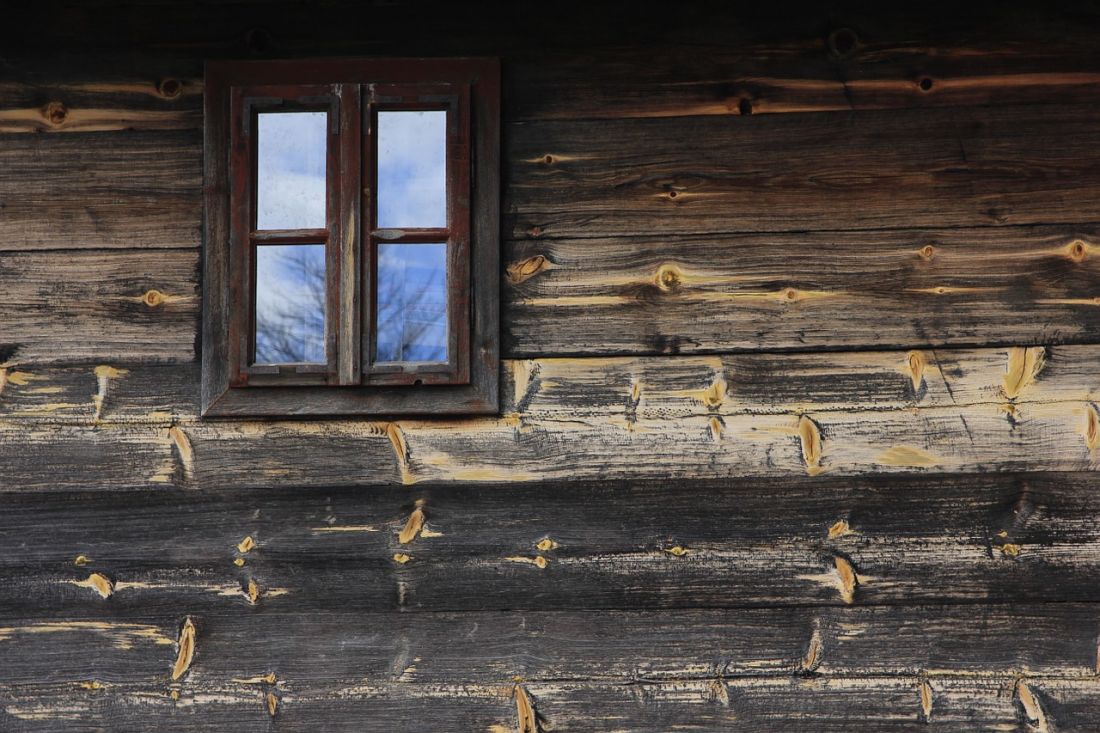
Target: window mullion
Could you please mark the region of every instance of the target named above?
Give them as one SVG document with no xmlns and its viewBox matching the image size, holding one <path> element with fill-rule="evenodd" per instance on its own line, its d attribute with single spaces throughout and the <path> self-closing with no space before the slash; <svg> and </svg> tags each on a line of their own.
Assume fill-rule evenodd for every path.
<svg viewBox="0 0 1100 733">
<path fill-rule="evenodd" d="M 359 84 L 337 84 L 335 89 L 339 103 L 339 126 L 337 158 L 337 175 L 333 200 L 336 204 L 332 215 L 334 236 L 330 246 L 335 256 L 332 271 L 336 307 L 333 318 L 336 329 L 336 382 L 341 385 L 357 385 L 361 380 L 360 354 L 361 350 L 360 265 L 362 235 L 360 205 L 361 173 L 361 108 Z"/>
<path fill-rule="evenodd" d="M 376 307 L 375 288 L 376 273 L 375 260 L 376 243 L 374 236 L 376 225 L 376 210 L 375 201 L 377 181 L 376 170 L 376 105 L 374 84 L 362 86 L 364 103 L 360 115 L 362 127 L 361 136 L 362 146 L 360 158 L 362 165 L 362 190 L 360 198 L 364 229 L 362 238 L 360 271 L 361 275 L 361 306 L 359 310 L 361 321 L 360 368 L 362 376 L 369 373 L 374 353 L 375 331 L 375 319 L 374 312 Z"/>
</svg>

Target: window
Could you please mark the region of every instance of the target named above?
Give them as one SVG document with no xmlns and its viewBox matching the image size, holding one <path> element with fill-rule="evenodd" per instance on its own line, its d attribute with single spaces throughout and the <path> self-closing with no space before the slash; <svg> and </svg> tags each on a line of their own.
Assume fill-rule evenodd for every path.
<svg viewBox="0 0 1100 733">
<path fill-rule="evenodd" d="M 499 354 L 499 65 L 491 59 L 388 59 L 366 60 L 210 62 L 205 85 L 203 414 L 209 416 L 409 415 L 496 413 Z"/>
</svg>

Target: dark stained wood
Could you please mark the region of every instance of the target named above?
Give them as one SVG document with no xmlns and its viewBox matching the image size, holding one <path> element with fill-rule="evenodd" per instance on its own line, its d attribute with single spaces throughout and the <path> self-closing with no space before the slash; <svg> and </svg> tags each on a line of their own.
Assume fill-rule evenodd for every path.
<svg viewBox="0 0 1100 733">
<path fill-rule="evenodd" d="M 1095 699 L 1099 685 L 1094 679 L 1016 680 L 1006 675 L 989 678 L 930 678 L 933 708 L 927 720 L 922 712 L 921 679 L 914 677 L 661 682 L 642 681 L 628 685 L 580 681 L 549 682 L 522 686 L 544 730 L 664 733 L 670 729 L 707 732 L 729 728 L 756 733 L 814 730 L 844 733 L 851 731 L 953 731 L 985 728 L 1023 732 L 1036 729 L 1034 714 L 1061 727 L 1054 730 L 1088 730 L 1099 713 Z M 506 680 L 494 685 L 422 685 L 370 680 L 318 690 L 235 682 L 201 684 L 194 690 L 153 683 L 89 690 L 70 684 L 16 686 L 0 692 L 2 722 L 17 731 L 100 731 L 106 720 L 117 726 L 170 728 L 175 731 L 312 729 L 320 723 L 328 731 L 414 731 L 452 729 L 504 732 L 519 731 L 513 683 Z M 1028 708 L 1021 703 L 1020 686 L 1027 690 Z"/>
<path fill-rule="evenodd" d="M 784 610 L 666 613 L 505 613 L 380 615 L 344 612 L 315 615 L 259 613 L 196 618 L 196 655 L 184 679 L 168 683 L 180 618 L 168 616 L 136 617 L 95 624 L 79 620 L 23 620 L 2 629 L 6 647 L 20 662 L 4 669 L 0 697 L 9 715 L 40 710 L 46 721 L 71 713 L 86 720 L 113 702 L 128 716 L 215 716 L 222 706 L 236 713 L 243 724 L 264 722 L 267 692 L 277 695 L 276 722 L 289 726 L 327 699 L 334 706 L 324 719 L 335 722 L 361 709 L 409 715 L 408 721 L 451 720 L 464 704 L 511 730 L 509 696 L 517 678 L 546 725 L 579 727 L 578 711 L 591 710 L 599 725 L 612 724 L 612 712 L 626 714 L 632 731 L 678 719 L 699 726 L 731 716 L 763 727 L 766 721 L 795 724 L 801 715 L 868 727 L 878 711 L 915 723 L 959 724 L 969 703 L 971 721 L 1011 720 L 1019 675 L 1054 722 L 1069 726 L 1083 711 L 1059 705 L 1063 700 L 1094 709 L 1083 695 L 1093 692 L 1095 606 L 1048 607 Z M 418 698 L 431 701 L 419 717 L 405 707 Z M 930 690 L 931 716 L 922 712 L 920 686 Z M 995 673 L 975 664 L 975 657 L 998 666 Z M 1034 632 L 1021 639 L 1015 631 L 1023 626 Z M 179 692 L 180 703 L 172 705 L 170 690 Z M 616 688 L 635 692 L 618 698 Z M 931 643 L 925 630 L 938 633 Z"/>
<path fill-rule="evenodd" d="M 0 584 L 4 609 L 16 617 L 112 619 L 147 614 L 311 613 L 324 610 L 541 610 L 886 605 L 1100 601 L 1095 517 L 1100 508 L 1095 472 L 1045 474 L 827 479 L 653 481 L 336 489 L 267 489 L 251 491 L 25 492 L 7 495 L 0 523 Z M 424 518 L 419 530 L 399 541 L 417 508 Z M 89 580 L 95 573 L 111 582 L 107 598 Z M 246 536 L 252 549 L 239 550 Z"/>
<path fill-rule="evenodd" d="M 1037 106 L 764 116 L 732 119 L 713 117 L 577 121 L 541 121 L 514 125 L 509 129 L 507 155 L 513 165 L 507 199 L 506 233 L 514 237 L 584 237 L 893 228 L 920 226 L 991 226 L 1096 220 L 1100 173 L 1092 143 L 1100 129 L 1091 107 Z"/>
</svg>

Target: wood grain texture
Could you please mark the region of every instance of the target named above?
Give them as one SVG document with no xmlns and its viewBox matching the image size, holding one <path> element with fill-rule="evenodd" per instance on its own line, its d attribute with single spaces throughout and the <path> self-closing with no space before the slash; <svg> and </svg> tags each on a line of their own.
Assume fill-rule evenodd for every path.
<svg viewBox="0 0 1100 733">
<path fill-rule="evenodd" d="M 988 679 L 929 678 L 935 694 L 931 716 L 925 718 L 919 703 L 920 678 L 888 678 L 641 682 L 627 685 L 568 681 L 523 685 L 542 730 L 623 732 L 710 731 L 727 728 L 755 732 L 820 730 L 825 731 L 953 731 L 976 728 L 1026 732 L 1040 729 L 1033 714 L 1058 724 L 1057 730 L 1088 730 L 1096 716 L 1096 680 L 1043 680 L 1025 683 L 1040 703 L 1025 708 L 1014 693 L 1018 681 L 1008 677 Z M 426 685 L 365 681 L 320 691 L 228 682 L 170 691 L 159 685 L 119 685 L 107 690 L 85 690 L 71 684 L 22 686 L 0 691 L 5 726 L 16 731 L 101 731 L 105 726 L 170 728 L 178 731 L 312 729 L 322 722 L 326 731 L 415 731 L 447 729 L 505 732 L 518 731 L 514 683 Z"/>
<path fill-rule="evenodd" d="M 579 239 L 513 242 L 504 245 L 502 350 L 510 357 L 640 353 L 702 353 L 751 350 L 827 350 L 841 348 L 896 348 L 1017 344 L 1032 345 L 1089 342 L 1099 339 L 1100 238 L 1093 226 L 788 235 L 784 234 L 706 237 Z M 0 295 L 0 306 L 13 323 L 0 336 L 8 360 L 66 362 L 102 359 L 188 359 L 193 352 L 200 314 L 198 252 L 193 249 L 136 248 L 125 238 L 111 240 L 130 247 L 57 252 L 41 251 L 69 240 L 40 241 L 28 251 L 0 254 L 0 267 L 10 285 Z M 153 290 L 164 297 L 143 303 L 139 300 Z"/>
<path fill-rule="evenodd" d="M 433 482 L 520 482 L 537 480 L 666 477 L 679 480 L 720 477 L 1044 470 L 1092 470 L 1097 466 L 1095 346 L 1048 351 L 1042 347 L 944 352 L 894 352 L 791 356 L 571 359 L 505 361 L 500 417 L 384 421 L 200 421 L 179 402 L 143 414 L 149 398 L 138 399 L 134 411 L 116 396 L 130 375 L 110 376 L 96 389 L 107 397 L 29 403 L 0 422 L 0 446 L 13 457 L 0 467 L 0 485 L 9 490 L 40 488 L 135 488 L 159 483 L 204 487 L 387 485 Z M 51 388 L 49 372 L 38 373 L 31 367 L 7 366 L 13 394 Z M 88 385 L 89 374 L 59 373 Z M 55 469 L 43 474 L 39 463 L 48 457 Z M 123 365 L 100 364 L 107 369 L 132 371 Z"/>
<path fill-rule="evenodd" d="M 188 130 L 180 132 L 75 133 L 71 135 L 0 135 L 0 167 L 6 172 L 0 179 L 0 250 L 103 248 L 134 249 L 196 247 L 200 246 L 202 170 L 201 132 Z"/>
<path fill-rule="evenodd" d="M 985 404 L 1011 405 L 1094 401 L 1100 388 L 1095 367 L 1100 347 L 1087 345 L 863 352 L 748 354 L 667 357 L 555 358 L 507 361 L 504 366 L 506 412 L 514 419 L 578 418 L 632 421 L 683 419 L 704 414 L 745 416 L 766 414 L 963 407 Z M 0 418 L 75 424 L 158 423 L 194 424 L 198 408 L 196 363 L 115 360 L 77 365 L 26 362 L 10 359 L 0 367 Z"/>
<path fill-rule="evenodd" d="M 511 237 L 585 237 L 896 228 L 929 225 L 944 227 L 1096 221 L 1095 194 L 1100 178 L 1092 144 L 1100 126 L 1089 107 L 1043 105 L 1039 106 L 764 116 L 734 118 L 710 117 L 577 121 L 541 121 L 512 125 L 506 153 L 513 166 L 504 207 Z"/>
<path fill-rule="evenodd" d="M 827 612 L 814 616 L 774 611 L 731 616 L 705 611 L 672 615 L 559 613 L 377 616 L 357 614 L 234 616 L 198 620 L 195 664 L 179 682 L 168 681 L 175 624 L 168 618 L 106 623 L 27 621 L 3 628 L 5 645 L 22 660 L 0 685 L 0 717 L 11 730 L 37 730 L 63 724 L 68 731 L 139 721 L 205 731 L 232 719 L 235 731 L 299 726 L 322 719 L 327 729 L 368 720 L 370 730 L 423 730 L 423 725 L 476 725 L 485 730 L 521 730 L 512 700 L 517 684 L 542 728 L 549 730 L 666 730 L 669 725 L 700 731 L 735 722 L 752 730 L 800 730 L 809 721 L 828 730 L 880 730 L 886 720 L 892 729 L 946 730 L 996 724 L 1023 731 L 1040 716 L 1060 730 L 1078 730 L 1095 711 L 1096 679 L 1076 648 L 1091 641 L 1078 629 L 1095 627 L 1094 606 L 1058 608 L 891 610 Z M 806 632 L 818 635 L 825 649 L 821 666 L 809 673 L 799 668 Z M 1025 626 L 1045 633 L 1046 647 L 1013 637 L 1009 630 Z M 971 655 L 982 655 L 992 666 L 975 669 Z M 920 630 L 931 628 L 939 635 L 931 647 Z"/>
<path fill-rule="evenodd" d="M 1010 334 L 1016 344 L 1100 339 L 1100 234 L 1092 227 L 1005 227 L 985 229 L 740 235 L 549 239 L 510 242 L 506 251 L 504 336 L 512 356 L 582 353 L 683 353 L 738 350 L 811 350 L 851 343 L 897 346 L 997 344 Z"/>
<path fill-rule="evenodd" d="M 195 109 L 188 98 L 204 57 L 371 55 L 485 55 L 502 57 L 509 68 L 506 92 L 509 119 L 762 114 L 811 111 L 1056 102 L 1090 102 L 1100 82 L 1100 65 L 1093 40 L 1097 22 L 1095 8 L 1082 3 L 1070 14 L 1017 3 L 1001 3 L 996 13 L 954 8 L 952 13 L 895 19 L 846 2 L 797 14 L 688 2 L 670 13 L 658 5 L 635 5 L 628 11 L 578 2 L 556 3 L 545 23 L 532 23 L 521 10 L 499 5 L 492 13 L 471 13 L 447 3 L 401 2 L 368 5 L 334 2 L 307 9 L 292 3 L 226 3 L 189 8 L 170 2 L 139 6 L 104 3 L 51 3 L 51 12 L 21 7 L 13 17 L 66 44 L 64 60 L 18 34 L 7 43 L 10 82 L 0 87 L 0 126 L 11 131 L 50 131 L 195 125 Z M 184 94 L 164 95 L 158 86 L 165 79 L 185 80 Z M 47 108 L 59 102 L 71 113 L 58 122 Z M 265 6 L 263 31 L 257 33 L 256 8 Z M 142 51 L 126 45 L 123 38 L 142 37 Z M 413 36 L 405 32 L 412 23 L 422 30 Z"/>
<path fill-rule="evenodd" d="M 0 276 L 5 284 L 0 290 L 0 308 L 5 326 L 0 334 L 0 362 L 75 363 L 111 359 L 120 354 L 141 361 L 188 361 L 194 358 L 200 307 L 198 275 L 199 252 L 193 249 L 159 250 L 154 247 L 144 250 L 105 250 L 57 252 L 0 253 Z"/>
<path fill-rule="evenodd" d="M 237 613 L 301 613 L 358 610 L 523 610 L 736 608 L 778 606 L 837 606 L 1100 601 L 1097 473 L 1081 473 L 816 479 L 613 482 L 330 489 L 104 492 L 8 493 L 0 523 L 0 599 L 10 617 L 106 620 L 153 614 L 208 618 Z M 417 508 L 424 521 L 409 542 L 399 541 Z"/>
</svg>

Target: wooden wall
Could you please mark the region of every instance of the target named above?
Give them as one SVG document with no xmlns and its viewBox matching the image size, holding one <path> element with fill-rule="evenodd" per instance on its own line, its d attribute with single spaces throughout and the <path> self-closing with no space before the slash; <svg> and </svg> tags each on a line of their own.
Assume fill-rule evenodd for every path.
<svg viewBox="0 0 1100 733">
<path fill-rule="evenodd" d="M 5 4 L 0 47 L 0 722 L 2 730 L 694 731 L 1093 730 L 1100 713 L 1100 156 L 1100 6 L 996 5 L 893 15 L 846 7 L 729 9 L 725 3 L 310 3 L 75 0 Z M 203 58 L 389 55 L 498 55 L 504 68 L 503 413 L 497 418 L 385 421 L 203 421 L 198 419 Z"/>
</svg>

